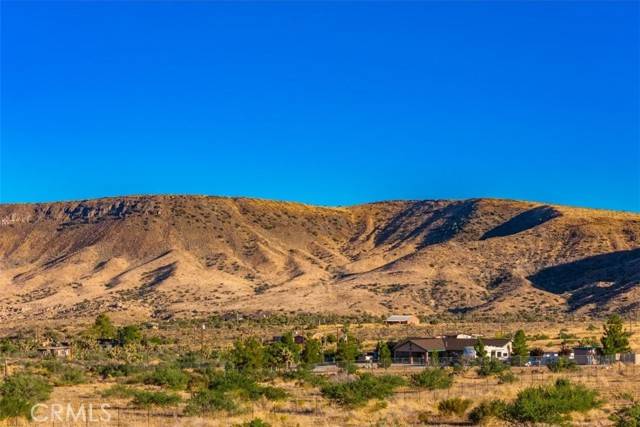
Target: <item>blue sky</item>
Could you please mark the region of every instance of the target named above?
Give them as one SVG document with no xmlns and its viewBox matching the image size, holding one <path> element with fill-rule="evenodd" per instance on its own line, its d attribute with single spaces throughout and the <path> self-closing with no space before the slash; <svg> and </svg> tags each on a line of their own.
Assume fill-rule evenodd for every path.
<svg viewBox="0 0 640 427">
<path fill-rule="evenodd" d="M 450 2 L 262 3 L 238 2 L 2 2 L 0 200 L 4 203 L 77 199 L 114 195 L 151 193 L 241 195 L 329 205 L 343 205 L 386 199 L 497 197 L 535 200 L 563 204 L 640 211 L 639 2 Z"/>
</svg>

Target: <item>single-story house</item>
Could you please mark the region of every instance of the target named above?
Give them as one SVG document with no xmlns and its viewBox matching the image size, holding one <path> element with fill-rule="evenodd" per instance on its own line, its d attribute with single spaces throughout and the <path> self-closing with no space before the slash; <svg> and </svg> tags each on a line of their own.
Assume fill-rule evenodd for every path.
<svg viewBox="0 0 640 427">
<path fill-rule="evenodd" d="M 420 320 L 417 316 L 411 315 L 390 315 L 385 321 L 386 324 L 399 324 L 416 325 L 420 324 Z"/>
<path fill-rule="evenodd" d="M 38 353 L 41 357 L 46 357 L 61 358 L 70 359 L 72 356 L 72 350 L 70 346 L 65 344 L 59 345 L 45 346 L 37 349 Z"/>
<path fill-rule="evenodd" d="M 475 352 L 474 348 L 479 338 L 459 338 L 456 336 L 443 336 L 444 337 L 409 338 L 396 344 L 393 348 L 393 356 L 399 363 L 422 364 L 427 363 L 430 357 L 433 353 L 437 353 L 439 358 L 446 358 L 475 357 Z M 511 356 L 512 348 L 512 343 L 510 339 L 482 339 L 488 356 L 492 358 L 503 360 L 507 359 Z"/>
</svg>

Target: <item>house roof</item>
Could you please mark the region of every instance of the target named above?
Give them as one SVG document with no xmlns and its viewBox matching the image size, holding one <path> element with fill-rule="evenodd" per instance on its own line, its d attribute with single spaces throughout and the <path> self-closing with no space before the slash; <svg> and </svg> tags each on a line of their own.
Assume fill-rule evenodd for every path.
<svg viewBox="0 0 640 427">
<path fill-rule="evenodd" d="M 415 320 L 417 316 L 409 315 L 391 315 L 385 320 L 388 322 L 399 322 L 404 321 Z"/>
<path fill-rule="evenodd" d="M 442 338 L 409 338 L 405 340 L 398 343 L 394 348 L 394 349 L 399 347 L 409 342 L 422 349 L 426 351 L 445 351 L 445 346 Z"/>
</svg>

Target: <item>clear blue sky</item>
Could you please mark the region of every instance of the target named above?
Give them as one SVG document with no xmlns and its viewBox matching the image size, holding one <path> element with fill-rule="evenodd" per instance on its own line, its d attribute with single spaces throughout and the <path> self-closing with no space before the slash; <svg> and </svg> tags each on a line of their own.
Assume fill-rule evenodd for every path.
<svg viewBox="0 0 640 427">
<path fill-rule="evenodd" d="M 462 2 L 354 3 L 78 2 L 2 2 L 1 202 L 47 201 L 148 193 L 242 195 L 338 206 L 385 199 L 502 197 L 606 208 L 640 211 L 639 2 Z"/>
</svg>

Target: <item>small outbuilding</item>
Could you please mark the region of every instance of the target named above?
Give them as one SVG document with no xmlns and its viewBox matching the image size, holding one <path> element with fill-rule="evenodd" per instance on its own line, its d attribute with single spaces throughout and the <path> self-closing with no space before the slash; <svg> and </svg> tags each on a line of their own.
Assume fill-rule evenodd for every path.
<svg viewBox="0 0 640 427">
<path fill-rule="evenodd" d="M 420 320 L 417 316 L 411 315 L 391 315 L 385 320 L 385 324 L 397 324 L 416 325 L 420 324 Z"/>
<path fill-rule="evenodd" d="M 591 346 L 583 346 L 579 347 L 573 348 L 574 360 L 578 365 L 593 365 L 598 363 L 598 348 Z"/>
<path fill-rule="evenodd" d="M 72 350 L 70 346 L 66 345 L 56 345 L 54 346 L 47 346 L 41 347 L 37 349 L 38 353 L 41 357 L 50 357 L 55 358 L 70 359 L 72 356 Z"/>
</svg>

